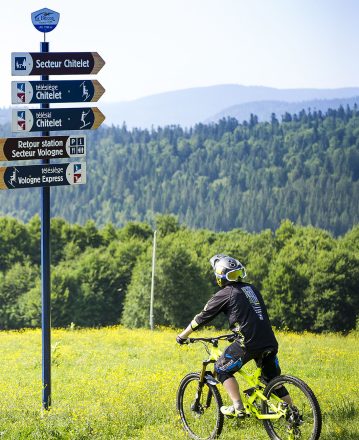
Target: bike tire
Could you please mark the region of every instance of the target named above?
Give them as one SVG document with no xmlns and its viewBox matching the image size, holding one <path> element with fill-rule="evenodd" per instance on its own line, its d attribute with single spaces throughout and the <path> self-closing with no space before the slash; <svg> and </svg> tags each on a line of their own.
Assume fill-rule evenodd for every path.
<svg viewBox="0 0 359 440">
<path fill-rule="evenodd" d="M 264 389 L 264 394 L 270 401 L 272 393 L 280 386 L 285 386 L 294 403 L 288 407 L 288 412 L 287 416 L 276 420 L 262 420 L 267 433 L 272 440 L 286 440 L 290 439 L 299 440 L 318 440 L 320 436 L 322 424 L 322 417 L 320 407 L 316 397 L 308 385 L 300 379 L 293 376 L 283 375 L 271 380 Z M 262 403 L 262 412 L 265 414 L 270 412 L 269 408 L 264 400 Z"/>
<path fill-rule="evenodd" d="M 176 402 L 177 411 L 180 417 L 184 429 L 191 438 L 197 440 L 211 440 L 217 438 L 221 433 L 224 421 L 224 417 L 220 410 L 223 403 L 222 398 L 219 391 L 215 385 L 207 383 L 203 386 L 201 398 L 198 408 L 194 409 L 193 405 L 195 401 L 200 377 L 199 373 L 188 373 L 182 380 L 177 391 Z M 211 403 L 206 409 L 206 403 L 210 397 Z"/>
</svg>

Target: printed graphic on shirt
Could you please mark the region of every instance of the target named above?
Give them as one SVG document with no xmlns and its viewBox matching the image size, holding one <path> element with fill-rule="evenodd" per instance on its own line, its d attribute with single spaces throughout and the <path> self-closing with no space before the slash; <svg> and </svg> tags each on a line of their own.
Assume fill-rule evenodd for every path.
<svg viewBox="0 0 359 440">
<path fill-rule="evenodd" d="M 253 308 L 260 320 L 264 320 L 262 310 L 258 299 L 255 293 L 251 287 L 249 286 L 243 286 L 242 289 Z"/>
</svg>

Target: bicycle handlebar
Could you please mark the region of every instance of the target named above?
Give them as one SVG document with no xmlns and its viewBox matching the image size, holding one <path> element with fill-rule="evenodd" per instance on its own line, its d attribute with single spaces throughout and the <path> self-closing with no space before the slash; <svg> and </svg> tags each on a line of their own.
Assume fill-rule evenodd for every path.
<svg viewBox="0 0 359 440">
<path fill-rule="evenodd" d="M 217 341 L 222 340 L 226 340 L 230 342 L 232 342 L 239 336 L 235 333 L 230 333 L 232 334 L 228 334 L 217 336 L 218 337 L 198 338 L 188 338 L 189 343 L 202 342 L 207 342 L 213 344 Z"/>
</svg>

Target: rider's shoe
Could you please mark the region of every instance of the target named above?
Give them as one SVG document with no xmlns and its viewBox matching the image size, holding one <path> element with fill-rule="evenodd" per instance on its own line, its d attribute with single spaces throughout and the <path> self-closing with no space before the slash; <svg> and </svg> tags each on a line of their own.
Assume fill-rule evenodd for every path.
<svg viewBox="0 0 359 440">
<path fill-rule="evenodd" d="M 247 415 L 245 409 L 238 410 L 232 405 L 230 406 L 222 406 L 220 409 L 221 413 L 225 415 L 225 416 L 229 418 L 233 418 L 244 419 Z"/>
</svg>

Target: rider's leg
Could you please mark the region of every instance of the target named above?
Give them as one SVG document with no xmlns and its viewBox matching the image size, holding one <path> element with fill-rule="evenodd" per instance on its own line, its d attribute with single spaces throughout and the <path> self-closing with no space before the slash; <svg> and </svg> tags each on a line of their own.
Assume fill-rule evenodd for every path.
<svg viewBox="0 0 359 440">
<path fill-rule="evenodd" d="M 234 376 L 227 378 L 223 383 L 223 385 L 227 392 L 233 403 L 233 406 L 238 410 L 242 410 L 244 407 L 240 395 L 238 383 Z"/>
<path fill-rule="evenodd" d="M 289 405 L 293 405 L 293 402 L 289 394 L 286 395 L 282 397 L 283 401 L 289 404 Z"/>
<path fill-rule="evenodd" d="M 276 349 L 275 351 L 256 360 L 257 366 L 259 361 L 261 362 L 262 372 L 262 376 L 266 384 L 272 379 L 280 375 L 281 371 L 279 364 L 278 358 L 276 354 Z M 284 386 L 280 386 L 276 388 L 276 394 L 281 398 L 290 405 L 294 404 L 287 390 Z"/>
<path fill-rule="evenodd" d="M 228 346 L 218 360 L 216 361 L 215 368 L 217 374 L 218 380 L 222 383 L 233 403 L 233 406 L 229 407 L 222 407 L 221 412 L 226 415 L 232 417 L 232 416 L 244 418 L 246 415 L 240 395 L 239 388 L 237 381 L 232 375 L 239 370 L 250 358 L 243 348 L 237 341 Z"/>
</svg>

